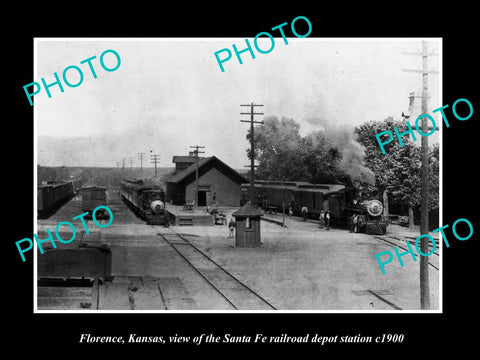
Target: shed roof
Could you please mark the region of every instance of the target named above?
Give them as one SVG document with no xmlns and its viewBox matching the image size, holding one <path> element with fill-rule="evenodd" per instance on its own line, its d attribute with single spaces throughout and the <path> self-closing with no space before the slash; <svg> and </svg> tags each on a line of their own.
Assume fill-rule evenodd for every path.
<svg viewBox="0 0 480 360">
<path fill-rule="evenodd" d="M 263 214 L 249 203 L 247 203 L 239 209 L 233 213 L 232 214 L 233 217 L 244 217 L 259 216 L 263 216 Z"/>
<path fill-rule="evenodd" d="M 247 179 L 245 178 L 235 170 L 214 156 L 210 156 L 212 157 L 200 158 L 198 161 L 198 165 L 199 171 L 203 167 L 209 164 L 215 163 L 217 166 L 222 167 L 228 171 L 239 183 L 247 182 Z M 195 173 L 196 169 L 196 163 L 193 163 L 185 169 L 177 173 L 166 180 L 166 182 L 171 183 L 178 183 L 184 180 L 189 176 Z"/>
</svg>

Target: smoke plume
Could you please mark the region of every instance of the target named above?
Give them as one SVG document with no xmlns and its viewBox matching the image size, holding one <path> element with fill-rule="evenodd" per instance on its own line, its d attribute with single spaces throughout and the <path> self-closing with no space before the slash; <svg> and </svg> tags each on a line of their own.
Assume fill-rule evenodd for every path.
<svg viewBox="0 0 480 360">
<path fill-rule="evenodd" d="M 321 128 L 330 142 L 337 148 L 341 155 L 341 159 L 339 165 L 340 170 L 349 176 L 352 181 L 360 181 L 364 183 L 371 184 L 375 184 L 375 178 L 374 174 L 371 170 L 364 166 L 365 148 L 355 140 L 354 127 L 346 124 L 332 124 L 323 118 L 317 117 L 312 117 L 305 120 L 310 124 Z"/>
</svg>

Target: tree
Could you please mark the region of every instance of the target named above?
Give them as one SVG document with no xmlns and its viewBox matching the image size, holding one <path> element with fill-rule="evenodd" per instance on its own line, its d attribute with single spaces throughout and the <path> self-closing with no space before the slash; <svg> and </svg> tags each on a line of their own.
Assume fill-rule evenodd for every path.
<svg viewBox="0 0 480 360">
<path fill-rule="evenodd" d="M 300 125 L 292 119 L 283 117 L 279 120 L 275 115 L 265 118 L 263 125 L 255 127 L 255 158 L 260 162 L 255 174 L 258 179 L 269 180 L 278 180 L 303 181 L 317 183 L 344 183 L 349 180 L 347 174 L 341 169 L 342 153 L 323 131 L 315 131 L 303 137 L 299 134 Z M 250 159 L 250 148 L 246 152 Z M 251 140 L 249 132 L 246 139 Z"/>
<path fill-rule="evenodd" d="M 270 116 L 265 119 L 263 125 L 255 127 L 255 157 L 259 162 L 259 166 L 256 172 L 257 178 L 268 180 L 279 180 L 283 179 L 290 180 L 297 180 L 305 178 L 307 176 L 305 167 L 303 166 L 301 146 L 301 137 L 299 133 L 300 125 L 293 120 L 283 117 L 279 121 L 276 116 Z M 252 157 L 248 148 L 247 152 L 248 158 Z M 247 139 L 250 140 L 250 131 L 247 135 Z"/>
<path fill-rule="evenodd" d="M 430 167 L 429 178 L 429 210 L 439 210 L 439 165 L 440 161 L 439 144 L 434 144 L 429 150 L 429 163 Z"/>
<path fill-rule="evenodd" d="M 341 171 L 339 171 L 339 164 L 342 158 L 340 151 L 337 148 L 327 137 L 324 131 L 316 131 L 306 135 L 302 140 L 302 156 L 308 177 L 307 181 L 314 183 L 344 183 L 348 181 L 347 176 Z"/>
<path fill-rule="evenodd" d="M 407 136 L 402 136 L 403 147 L 396 138 L 385 146 L 385 156 L 381 151 L 375 135 L 386 130 L 392 131 L 395 125 L 400 133 L 405 132 L 408 127 L 401 121 L 388 118 L 383 121 L 371 121 L 358 126 L 355 131 L 359 141 L 366 149 L 365 164 L 375 173 L 375 185 L 383 192 L 387 192 L 392 203 L 406 205 L 409 209 L 409 216 L 413 216 L 413 209 L 417 209 L 420 205 L 421 157 L 420 148 Z M 429 209 L 433 210 L 438 208 L 438 146 L 432 148 L 430 152 L 430 174 Z"/>
</svg>

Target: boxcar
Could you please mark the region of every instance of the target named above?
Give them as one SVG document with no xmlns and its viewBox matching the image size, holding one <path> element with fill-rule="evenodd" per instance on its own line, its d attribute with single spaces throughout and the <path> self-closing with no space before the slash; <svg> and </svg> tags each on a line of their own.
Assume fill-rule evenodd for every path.
<svg viewBox="0 0 480 360">
<path fill-rule="evenodd" d="M 84 187 L 80 190 L 82 197 L 82 210 L 87 211 L 91 214 L 96 207 L 101 206 L 106 206 L 106 188 L 97 186 L 88 186 Z"/>
</svg>

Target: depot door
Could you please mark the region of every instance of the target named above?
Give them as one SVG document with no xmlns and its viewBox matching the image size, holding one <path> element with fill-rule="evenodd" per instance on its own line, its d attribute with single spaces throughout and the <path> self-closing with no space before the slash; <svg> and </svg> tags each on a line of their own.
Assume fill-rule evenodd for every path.
<svg viewBox="0 0 480 360">
<path fill-rule="evenodd" d="M 198 206 L 206 206 L 207 204 L 207 191 L 198 191 Z"/>
</svg>

